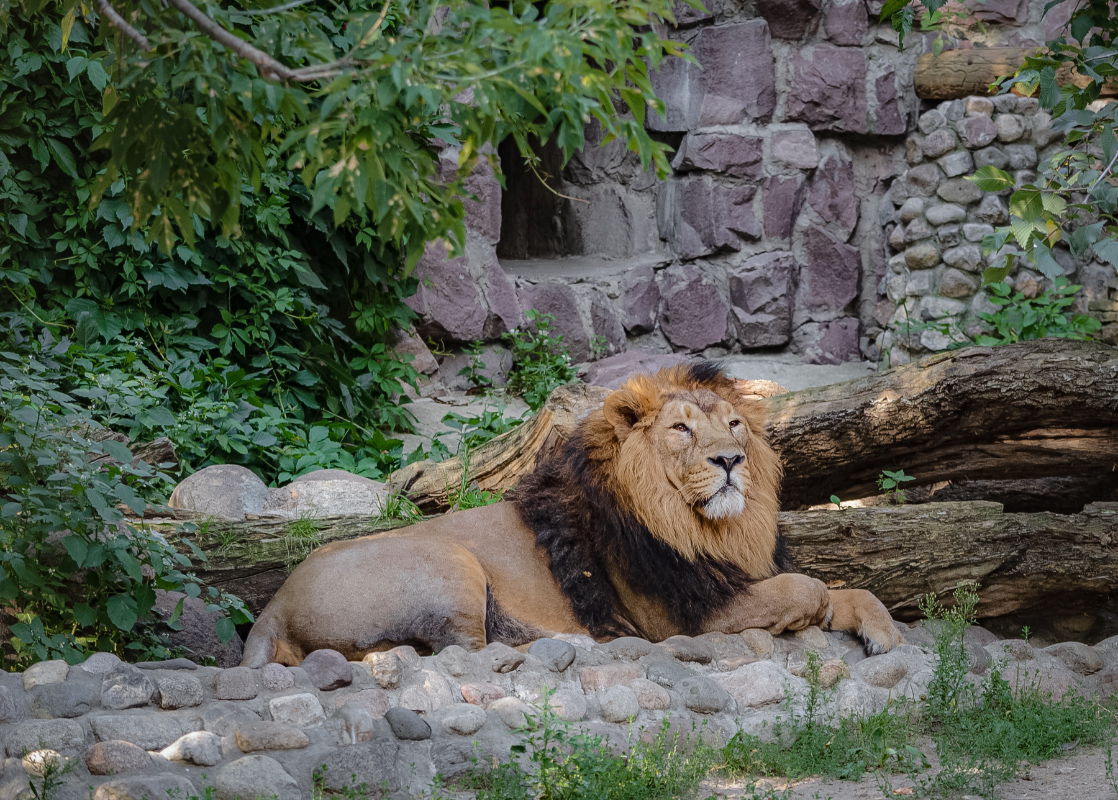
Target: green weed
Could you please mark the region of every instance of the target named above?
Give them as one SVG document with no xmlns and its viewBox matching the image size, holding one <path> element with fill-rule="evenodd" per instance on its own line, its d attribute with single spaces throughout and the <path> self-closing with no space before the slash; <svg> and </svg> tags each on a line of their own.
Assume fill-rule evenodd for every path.
<svg viewBox="0 0 1118 800">
<path fill-rule="evenodd" d="M 907 502 L 906 492 L 901 487 L 903 483 L 915 480 L 913 476 L 906 476 L 903 469 L 895 471 L 882 470 L 877 480 L 878 487 L 889 501 L 900 506 Z"/>
<path fill-rule="evenodd" d="M 555 388 L 574 381 L 576 373 L 567 349 L 563 344 L 563 337 L 552 333 L 550 327 L 555 317 L 532 309 L 525 312 L 530 326 L 505 334 L 504 340 L 512 348 L 513 366 L 509 378 L 509 390 L 521 396 L 533 411 L 538 410 Z"/>
<path fill-rule="evenodd" d="M 545 696 L 538 713 L 529 716 L 527 725 L 519 730 L 522 740 L 511 749 L 520 759 L 490 767 L 476 762 L 462 786 L 475 792 L 478 800 L 572 800 L 584 798 L 607 800 L 665 800 L 690 796 L 716 764 L 718 750 L 700 742 L 697 729 L 692 737 L 673 733 L 667 720 L 650 743 L 630 737 L 628 754 L 613 751 L 601 736 L 573 732 L 570 723 L 560 718 L 550 706 L 550 691 Z"/>
</svg>

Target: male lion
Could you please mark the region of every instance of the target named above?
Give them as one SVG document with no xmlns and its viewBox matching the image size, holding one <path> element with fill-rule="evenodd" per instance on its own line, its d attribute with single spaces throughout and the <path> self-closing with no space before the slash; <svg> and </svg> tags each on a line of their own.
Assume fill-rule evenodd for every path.
<svg viewBox="0 0 1118 800">
<path fill-rule="evenodd" d="M 744 399 L 716 365 L 705 362 L 632 378 L 584 420 L 557 454 L 542 461 L 506 502 L 451 514 L 404 529 L 318 547 L 291 575 L 260 616 L 246 642 L 242 664 L 255 668 L 272 661 L 296 666 L 312 650 L 331 647 L 351 659 L 406 643 L 433 653 L 453 643 L 474 651 L 495 640 L 516 646 L 552 633 L 587 633 L 599 640 L 629 634 L 658 642 L 672 635 L 764 628 L 774 633 L 816 625 L 858 634 L 871 654 L 887 651 L 900 640 L 888 611 L 865 590 L 829 590 L 819 581 L 797 573 L 777 528 L 780 461 L 764 439 L 761 413 L 754 402 Z"/>
</svg>

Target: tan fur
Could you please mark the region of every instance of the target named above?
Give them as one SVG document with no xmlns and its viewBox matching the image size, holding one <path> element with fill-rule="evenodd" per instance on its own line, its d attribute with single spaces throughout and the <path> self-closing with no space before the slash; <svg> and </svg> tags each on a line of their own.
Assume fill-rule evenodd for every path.
<svg viewBox="0 0 1118 800">
<path fill-rule="evenodd" d="M 761 406 L 737 393 L 734 382 L 722 377 L 697 383 L 685 366 L 631 379 L 583 422 L 579 433 L 599 479 L 650 533 L 689 560 L 711 559 L 736 566 L 755 581 L 703 621 L 703 630 L 733 633 L 755 626 L 778 632 L 827 625 L 863 636 L 871 653 L 886 651 L 900 640 L 883 605 L 867 591 L 829 592 L 821 582 L 802 574 L 775 574 L 781 464 L 765 439 Z M 271 661 L 295 665 L 312 650 L 332 647 L 352 659 L 404 643 L 434 651 L 453 643 L 473 650 L 485 644 L 491 619 L 486 593 L 496 601 L 504 616 L 540 635 L 587 632 L 549 567 L 549 557 L 512 503 L 499 504 L 451 514 L 400 530 L 320 547 L 291 575 L 261 615 L 245 645 L 243 665 L 257 667 Z M 683 632 L 658 599 L 635 592 L 618 564 L 605 565 L 615 598 L 615 629 L 657 640 Z"/>
</svg>

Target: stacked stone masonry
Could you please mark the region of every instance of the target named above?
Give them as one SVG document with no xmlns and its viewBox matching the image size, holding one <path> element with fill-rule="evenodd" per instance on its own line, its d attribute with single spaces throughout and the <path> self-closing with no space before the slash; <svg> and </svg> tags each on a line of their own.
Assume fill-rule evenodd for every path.
<svg viewBox="0 0 1118 800">
<path fill-rule="evenodd" d="M 801 705 L 808 686 L 803 678 L 807 651 L 818 653 L 833 709 L 840 715 L 872 711 L 901 696 L 918 699 L 926 690 L 934 664 L 931 636 L 919 625 L 900 627 L 908 642 L 881 656 L 867 658 L 850 638 L 812 628 L 775 638 L 762 630 L 669 639 L 659 644 L 628 637 L 603 644 L 578 636 L 540 640 L 521 650 L 495 643 L 474 654 L 453 646 L 427 658 L 404 646 L 351 663 L 334 650 L 315 651 L 297 669 L 270 663 L 261 669 L 200 667 L 183 659 L 130 666 L 109 654 L 96 654 L 80 665 L 43 662 L 20 674 L 0 673 L 0 739 L 6 755 L 0 774 L 0 800 L 26 800 L 49 758 L 74 762 L 55 796 L 59 800 L 158 800 L 170 790 L 185 800 L 213 787 L 217 800 L 314 797 L 314 773 L 320 773 L 324 792 L 337 795 L 349 786 L 388 787 L 390 796 L 406 798 L 429 788 L 434 776 L 460 777 L 477 758 L 507 760 L 521 726 L 530 725 L 547 691 L 554 711 L 577 728 L 606 737 L 621 749 L 631 737 L 652 738 L 662 725 L 724 743 L 738 730 L 769 737 L 775 721 Z M 989 669 L 1000 668 L 1011 683 L 1021 673 L 1058 697 L 1069 691 L 1109 694 L 1118 682 L 1118 636 L 1092 647 L 1072 642 L 1039 647 L 974 628 L 966 634 L 974 682 Z"/>
<path fill-rule="evenodd" d="M 1011 173 L 1019 186 L 1035 181 L 1038 166 L 1061 150 L 1062 135 L 1052 129 L 1052 119 L 1034 99 L 1007 95 L 991 98 L 975 97 L 945 102 L 919 116 L 917 131 L 906 137 L 907 170 L 894 180 L 881 207 L 881 219 L 889 250 L 888 268 L 877 288 L 894 308 L 879 347 L 892 366 L 972 340 L 986 327 L 979 315 L 997 310 L 982 287 L 982 271 L 997 260 L 997 255 L 984 256 L 983 238 L 1009 222 L 1008 196 L 1013 190 L 988 194 L 963 177 L 989 165 Z M 1065 245 L 1053 251 L 1068 280 L 1083 287 L 1073 311 L 1097 315 L 1104 324 L 1102 338 L 1109 343 L 1118 344 L 1118 280 L 1113 267 L 1089 257 L 1075 258 Z M 1032 299 L 1051 286 L 1051 281 L 1023 265 L 1006 278 L 1015 290 Z"/>
<path fill-rule="evenodd" d="M 957 323 L 960 331 L 973 330 L 976 311 L 985 308 L 978 288 L 978 227 L 1004 217 L 1005 197 L 978 197 L 963 176 L 982 163 L 1004 163 L 1024 177 L 1056 138 L 1033 103 L 1010 98 L 921 105 L 912 88 L 915 59 L 932 47 L 937 34 L 913 35 L 901 51 L 891 27 L 876 24 L 880 0 L 710 0 L 703 12 L 680 6 L 677 26 L 664 32 L 688 45 L 701 67 L 669 58 L 652 77 L 666 114 L 649 113 L 645 123 L 653 136 L 674 148 L 669 176 L 660 181 L 617 141 L 601 148 L 597 124 L 587 125 L 586 146 L 564 167 L 556 151 L 545 146 L 541 155 L 550 190 L 524 168 L 514 148 L 503 144 L 495 156 L 507 178 L 504 192 L 488 163 L 470 175 L 466 251 L 453 259 L 441 243 L 430 245 L 417 270 L 424 283 L 410 302 L 419 315 L 418 337 L 403 347 L 431 361 L 422 393 L 433 394 L 461 383 L 462 356 L 439 356 L 450 368 L 438 368 L 420 339 L 453 349 L 479 339 L 490 343 L 485 361 L 499 379 L 510 358 L 499 342 L 502 333 L 524 324 L 528 308 L 552 314 L 576 362 L 634 349 L 663 353 L 793 352 L 810 364 L 891 357 L 893 363 L 946 346 L 951 337 L 936 330 Z M 1044 0 L 990 0 L 974 8 L 984 27 L 971 29 L 957 47 L 1040 44 L 1060 32 L 1060 9 L 1044 14 Z M 1075 277 L 1088 286 L 1083 310 L 1113 316 L 1118 310 L 1110 275 L 1081 266 Z M 935 325 L 902 334 L 897 314 Z M 455 152 L 445 152 L 446 171 L 455 169 Z M 933 216 L 913 211 L 922 199 Z"/>
</svg>

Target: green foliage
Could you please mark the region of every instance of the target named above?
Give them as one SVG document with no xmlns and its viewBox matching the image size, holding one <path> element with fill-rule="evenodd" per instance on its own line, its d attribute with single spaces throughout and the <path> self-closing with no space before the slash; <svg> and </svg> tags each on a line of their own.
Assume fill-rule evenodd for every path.
<svg viewBox="0 0 1118 800">
<path fill-rule="evenodd" d="M 927 594 L 920 602 L 920 610 L 924 615 L 933 634 L 935 654 L 937 660 L 934 677 L 928 688 L 927 701 L 930 713 L 935 717 L 942 718 L 954 713 L 965 703 L 964 691 L 968 685 L 965 680 L 970 671 L 971 661 L 964 638 L 966 631 L 974 621 L 974 613 L 979 599 L 974 585 L 967 583 L 955 589 L 953 595 L 954 602 L 950 608 L 943 608 L 934 594 Z"/>
<path fill-rule="evenodd" d="M 934 675 L 920 709 L 907 702 L 892 702 L 879 713 L 835 719 L 826 711 L 832 696 L 820 688 L 820 662 L 809 652 L 805 676 L 809 684 L 800 714 L 789 704 L 790 723 L 777 723 L 773 742 L 739 732 L 722 752 L 722 764 L 731 775 L 803 777 L 817 775 L 856 780 L 868 771 L 876 772 L 879 783 L 888 788 L 887 773 L 905 772 L 915 785 L 914 796 L 936 800 L 970 794 L 994 800 L 998 785 L 1020 774 L 1022 765 L 1056 757 L 1078 744 L 1110 743 L 1114 728 L 1114 709 L 1071 692 L 1059 699 L 1042 692 L 1023 666 L 1012 683 L 1004 677 L 1004 664 L 992 664 L 980 686 L 972 683 L 965 635 L 973 620 L 978 598 L 973 585 L 966 584 L 955 590 L 953 606 L 945 608 L 931 595 L 920 604 L 934 638 L 935 662 Z M 928 761 L 916 746 L 924 736 L 933 738 L 939 764 L 933 772 Z"/>
<path fill-rule="evenodd" d="M 478 800 L 577 800 L 598 797 L 602 800 L 660 800 L 689 797 L 714 765 L 717 751 L 694 738 L 672 734 L 667 719 L 651 742 L 631 739 L 628 753 L 614 752 L 600 736 L 572 731 L 572 725 L 558 716 L 550 704 L 552 691 L 548 689 L 538 713 L 529 715 L 526 726 L 518 730 L 521 740 L 511 750 L 521 759 L 487 769 L 476 763 L 465 781 L 465 787 L 474 791 Z"/>
<path fill-rule="evenodd" d="M 126 522 L 122 507 L 142 518 L 149 498 L 158 497 L 171 482 L 166 474 L 141 462 L 133 465 L 131 453 L 124 444 L 97 436 L 101 427 L 76 394 L 67 391 L 58 359 L 66 356 L 74 345 L 44 332 L 38 340 L 14 340 L 19 350 L 0 353 L 0 471 L 5 476 L 0 501 L 0 598 L 13 608 L 11 665 L 24 666 L 34 661 L 62 658 L 74 664 L 97 650 L 135 658 L 164 658 L 168 651 L 154 624 L 155 589 L 179 591 L 198 598 L 202 588 L 188 571 L 191 560 L 174 550 L 160 534 Z M 232 637 L 235 624 L 253 620 L 238 599 L 208 589 L 208 609 L 222 613 L 217 631 L 224 641 Z M 106 389 L 101 398 L 110 408 L 120 400 Z"/>
<path fill-rule="evenodd" d="M 907 502 L 907 497 L 902 484 L 916 479 L 912 476 L 905 475 L 904 469 L 895 471 L 882 470 L 877 480 L 878 487 L 889 501 L 898 505 L 902 505 Z"/>
<path fill-rule="evenodd" d="M 838 510 L 843 510 L 842 502 L 840 498 L 836 495 L 831 495 L 829 499 L 830 499 L 830 503 L 835 505 Z"/>
<path fill-rule="evenodd" d="M 1057 244 L 1065 241 L 1076 256 L 1092 252 L 1100 260 L 1118 268 L 1118 182 L 1114 168 L 1118 162 L 1118 107 L 1112 104 L 1089 108 L 1099 97 L 1104 83 L 1118 76 L 1118 18 L 1107 0 L 1075 0 L 1069 23 L 1063 34 L 1028 56 L 1016 74 L 998 79 L 1002 93 L 1012 89 L 1027 95 L 1036 94 L 1041 107 L 1051 113 L 1053 129 L 1065 135 L 1063 149 L 1041 162 L 1037 181 L 1018 186 L 1011 175 L 993 167 L 982 167 L 971 178 L 984 192 L 1010 192 L 1010 223 L 984 238 L 985 253 L 999 256 L 983 275 L 986 283 L 996 283 L 1005 278 L 1022 258 L 1053 281 L 1064 272 L 1052 254 Z M 916 4 L 905 0 L 888 0 L 881 11 L 881 20 L 890 19 L 902 37 L 912 30 Z M 929 14 L 944 6 L 944 0 L 919 0 Z M 1046 13 L 1054 6 L 1074 0 L 1055 0 L 1046 5 Z M 1074 80 L 1061 84 L 1060 78 L 1070 74 Z"/>
<path fill-rule="evenodd" d="M 33 773 L 29 775 L 29 789 L 32 800 L 53 800 L 58 789 L 64 785 L 66 776 L 74 770 L 79 762 L 74 758 L 66 759 L 46 747 L 40 739 L 40 747 L 33 762 L 37 768 L 38 775 Z M 24 758 L 29 754 L 24 753 Z"/>
<path fill-rule="evenodd" d="M 463 348 L 463 352 L 469 356 L 469 364 L 458 372 L 459 376 L 465 377 L 472 389 L 487 392 L 492 389 L 493 381 L 482 372 L 487 367 L 482 358 L 484 341 L 478 340 Z"/>
<path fill-rule="evenodd" d="M 378 243 L 373 229 L 355 224 L 338 231 L 326 211 L 312 212 L 313 199 L 285 167 L 276 146 L 267 145 L 259 186 L 239 182 L 240 237 L 229 238 L 195 218 L 195 246 L 163 254 L 135 234 L 126 199 L 133 196 L 120 180 L 107 187 L 99 205 L 91 207 L 91 185 L 105 170 L 104 156 L 92 149 L 94 140 L 110 128 L 100 105 L 106 75 L 120 72 L 111 47 L 78 14 L 63 50 L 59 25 L 46 12 L 15 16 L 0 26 L 0 316 L 13 328 L 17 317 L 70 337 L 77 347 L 58 357 L 70 385 L 109 423 L 138 440 L 168 435 L 188 471 L 213 463 L 245 463 L 269 481 L 332 465 L 375 477 L 399 463 L 399 448 L 367 431 L 407 427 L 408 418 L 392 399 L 415 372 L 388 351 L 388 330 L 409 325 L 412 314 L 402 300 L 415 289 L 394 252 Z M 332 447 L 317 435 L 325 429 Z M 117 405 L 108 409 L 103 393 Z"/>
<path fill-rule="evenodd" d="M 198 218 L 230 237 L 240 231 L 245 181 L 256 192 L 268 170 L 269 144 L 277 144 L 285 168 L 297 173 L 313 214 L 328 208 L 332 225 L 369 225 L 371 238 L 414 266 L 427 242 L 443 237 L 464 245 L 461 181 L 440 175 L 439 140 L 459 146 L 458 165 L 470 170 L 478 156 L 511 135 L 533 164 L 529 138 L 554 139 L 567 158 L 582 147 L 584 124 L 596 119 L 609 139 L 621 139 L 661 174 L 667 174 L 666 146 L 651 139 L 644 126 L 647 109 L 663 114 L 664 106 L 652 93 L 648 72 L 679 47 L 658 37 L 656 21 L 672 17 L 670 0 L 604 0 L 536 5 L 525 0 L 492 6 L 463 0 L 348 0 L 344 2 L 289 4 L 278 10 L 252 1 L 200 4 L 224 44 L 181 15 L 182 4 L 119 0 L 114 8 L 144 35 L 118 35 L 112 69 L 92 76 L 84 64 L 70 68 L 101 92 L 108 128 L 95 143 L 109 155 L 105 170 L 89 184 L 94 200 L 121 179 L 129 185 L 125 203 L 134 227 L 169 253 L 179 238 L 194 247 Z M 50 24 L 87 24 L 91 19 L 78 0 L 28 0 L 15 4 L 16 15 L 29 16 L 47 4 Z"/>
<path fill-rule="evenodd" d="M 821 686 L 821 662 L 817 653 L 808 651 L 804 676 L 809 684 L 803 714 L 798 714 L 790 707 L 791 724 L 777 723 L 773 740 L 764 743 L 759 737 L 740 732 L 731 739 L 721 755 L 725 769 L 736 775 L 786 776 L 795 779 L 814 774 L 857 781 L 866 771 L 894 770 L 908 771 L 925 764 L 924 756 L 909 742 L 913 734 L 909 720 L 903 709 L 892 704 L 881 712 L 840 718 L 835 725 L 824 713 L 830 693 Z"/>
<path fill-rule="evenodd" d="M 549 314 L 541 314 L 533 308 L 526 313 L 530 328 L 518 329 L 506 334 L 504 338 L 512 350 L 513 366 L 509 376 L 509 390 L 521 396 L 534 412 L 541 407 L 554 389 L 575 380 L 577 374 L 567 350 L 563 345 L 563 337 L 552 333 L 549 329 L 555 318 Z"/>
<path fill-rule="evenodd" d="M 978 345 L 997 345 L 1048 337 L 1086 340 L 1102 326 L 1096 318 L 1081 314 L 1070 315 L 1064 312 L 1074 303 L 1075 296 L 1082 287 L 1071 285 L 1064 276 L 1055 278 L 1054 285 L 1036 298 L 1030 299 L 1020 292 L 1016 292 L 1005 282 L 992 283 L 987 288 L 990 302 L 999 307 L 997 311 L 978 315 L 990 327 L 990 332 L 974 337 Z"/>
</svg>

